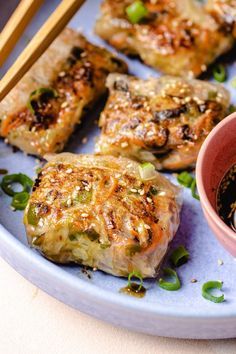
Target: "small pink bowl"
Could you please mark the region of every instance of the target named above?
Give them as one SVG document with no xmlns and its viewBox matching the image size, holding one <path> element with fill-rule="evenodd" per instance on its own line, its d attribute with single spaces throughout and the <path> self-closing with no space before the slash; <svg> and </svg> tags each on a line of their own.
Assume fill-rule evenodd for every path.
<svg viewBox="0 0 236 354">
<path fill-rule="evenodd" d="M 236 233 L 222 221 L 216 212 L 216 195 L 217 189 L 222 178 L 232 165 L 236 163 L 236 113 L 233 113 L 218 124 L 212 131 L 206 139 L 202 146 L 198 156 L 196 168 L 196 175 L 198 191 L 200 196 L 201 205 L 206 218 L 210 227 L 224 248 L 236 258 Z"/>
</svg>

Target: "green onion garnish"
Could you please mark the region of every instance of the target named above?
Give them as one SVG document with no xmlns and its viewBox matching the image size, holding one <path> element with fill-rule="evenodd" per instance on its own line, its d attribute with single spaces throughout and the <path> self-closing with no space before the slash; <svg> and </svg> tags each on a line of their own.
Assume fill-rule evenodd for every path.
<svg viewBox="0 0 236 354">
<path fill-rule="evenodd" d="M 12 201 L 11 206 L 17 210 L 24 210 L 26 206 L 29 199 L 29 193 L 27 192 L 21 192 L 14 195 Z"/>
<path fill-rule="evenodd" d="M 186 187 L 191 189 L 192 195 L 194 199 L 200 200 L 199 196 L 196 192 L 196 180 L 189 172 L 185 171 L 184 171 L 177 175 L 177 180 L 179 183 L 180 184 Z"/>
<path fill-rule="evenodd" d="M 51 98 L 56 98 L 58 95 L 56 91 L 52 88 L 45 88 L 43 87 L 36 90 L 31 93 L 29 99 L 27 103 L 27 106 L 32 113 L 34 114 L 35 112 L 32 102 L 34 101 L 38 101 L 44 93 L 45 94 Z"/>
<path fill-rule="evenodd" d="M 9 172 L 5 169 L 0 169 L 0 175 L 3 175 L 8 173 Z"/>
<path fill-rule="evenodd" d="M 222 83 L 223 82 L 225 82 L 227 78 L 227 73 L 225 67 L 221 64 L 216 65 L 213 69 L 213 75 L 215 80 Z"/>
<path fill-rule="evenodd" d="M 200 200 L 200 198 L 198 194 L 196 192 L 196 180 L 195 177 L 191 185 L 191 189 L 192 197 L 198 200 Z"/>
<path fill-rule="evenodd" d="M 153 179 L 156 175 L 155 166 L 149 162 L 142 163 L 144 164 L 139 165 L 139 170 L 140 176 L 142 180 L 148 180 Z"/>
<path fill-rule="evenodd" d="M 222 290 L 223 282 L 219 281 L 209 281 L 205 283 L 204 283 L 202 287 L 202 296 L 206 299 L 215 303 L 220 303 L 224 301 L 224 294 L 223 294 L 219 296 L 215 296 L 211 294 L 211 290 L 216 289 Z"/>
<path fill-rule="evenodd" d="M 142 1 L 135 1 L 125 9 L 127 15 L 130 22 L 134 24 L 139 23 L 148 13 L 148 11 L 146 7 Z"/>
<path fill-rule="evenodd" d="M 170 257 L 171 262 L 172 262 L 175 267 L 178 267 L 182 265 L 188 261 L 189 257 L 189 253 L 185 248 L 184 246 L 179 246 L 173 251 Z"/>
<path fill-rule="evenodd" d="M 232 104 L 229 106 L 229 112 L 230 114 L 235 112 L 236 110 L 236 106 Z"/>
<path fill-rule="evenodd" d="M 132 278 L 134 277 L 139 279 L 140 283 L 139 288 L 138 287 L 137 291 L 140 291 L 143 285 L 143 279 L 141 273 L 138 271 L 134 271 L 130 273 L 129 272 L 128 279 L 128 287 L 131 287 L 132 286 L 131 281 Z"/>
<path fill-rule="evenodd" d="M 194 179 L 191 175 L 191 174 L 186 171 L 184 171 L 179 174 L 178 173 L 177 179 L 180 184 L 186 187 L 190 188 Z"/>
<path fill-rule="evenodd" d="M 27 176 L 24 174 L 20 173 L 18 174 L 13 174 L 4 176 L 1 183 L 1 187 L 2 189 L 7 195 L 12 196 L 22 192 L 29 192 L 31 189 L 33 185 L 33 181 Z M 17 192 L 13 190 L 12 185 L 16 183 L 19 183 L 23 188 L 24 189 L 20 192 Z"/>
<path fill-rule="evenodd" d="M 159 286 L 163 289 L 170 291 L 175 291 L 180 289 L 181 285 L 179 278 L 177 274 L 177 272 L 170 268 L 165 268 L 163 271 L 164 275 L 170 277 L 172 277 L 174 281 L 173 282 L 169 282 L 161 278 L 159 280 Z"/>
<path fill-rule="evenodd" d="M 231 86 L 234 88 L 236 88 L 236 77 L 234 77 L 231 81 Z"/>
</svg>

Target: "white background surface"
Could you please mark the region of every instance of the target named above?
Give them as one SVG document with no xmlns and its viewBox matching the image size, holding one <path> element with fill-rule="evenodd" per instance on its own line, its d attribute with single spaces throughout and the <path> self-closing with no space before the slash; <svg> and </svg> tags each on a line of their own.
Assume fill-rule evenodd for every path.
<svg viewBox="0 0 236 354">
<path fill-rule="evenodd" d="M 43 292 L 27 281 L 0 258 L 0 354 L 88 354 L 92 353 L 99 354 L 121 354 L 134 354 L 152 354 L 156 353 L 161 354 L 236 354 L 236 340 L 200 341 L 182 340 L 153 337 L 146 335 L 130 332 L 110 325 L 97 320 L 68 307 Z"/>
<path fill-rule="evenodd" d="M 81 354 L 88 353 L 104 354 L 109 353 L 133 353 L 137 354 L 142 353 L 153 354 L 151 353 L 170 354 L 190 354 L 194 353 L 209 354 L 232 354 L 236 353 L 236 340 L 212 341 L 200 341 L 180 340 L 154 337 L 130 332 L 126 330 L 114 327 L 108 324 L 104 323 L 72 309 L 52 298 L 38 289 L 23 278 L 7 265 L 4 261 L 0 259 L 0 354 L 72 354 L 77 353 Z M 0 10 L 1 14 L 7 10 L 6 1 L 0 0 Z"/>
</svg>

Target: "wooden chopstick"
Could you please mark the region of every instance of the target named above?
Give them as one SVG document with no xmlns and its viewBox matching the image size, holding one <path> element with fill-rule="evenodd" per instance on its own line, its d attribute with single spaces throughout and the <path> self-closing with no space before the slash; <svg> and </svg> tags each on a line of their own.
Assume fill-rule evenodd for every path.
<svg viewBox="0 0 236 354">
<path fill-rule="evenodd" d="M 40 6 L 44 0 L 21 0 L 21 1 L 7 23 L 2 31 L 0 35 L 0 68 L 14 47 L 26 27 L 29 23 Z"/>
<path fill-rule="evenodd" d="M 81 6 L 85 0 L 62 0 L 60 4 L 46 22 L 36 34 L 31 41 L 5 75 L 0 82 L 0 102 L 7 94 L 17 83 L 24 75 L 35 62 L 43 53 L 57 36 L 63 29 L 76 12 Z"/>
</svg>

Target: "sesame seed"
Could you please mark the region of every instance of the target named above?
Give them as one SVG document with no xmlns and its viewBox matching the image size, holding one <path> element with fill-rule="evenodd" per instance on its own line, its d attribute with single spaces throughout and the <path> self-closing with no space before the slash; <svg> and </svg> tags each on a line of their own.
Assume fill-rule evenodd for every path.
<svg viewBox="0 0 236 354">
<path fill-rule="evenodd" d="M 80 186 L 76 186 L 75 188 L 77 192 L 78 191 L 81 189 Z"/>
<path fill-rule="evenodd" d="M 224 264 L 222 259 L 218 259 L 218 265 L 220 266 Z"/>
<path fill-rule="evenodd" d="M 72 171 L 72 168 L 68 168 L 65 172 L 69 174 L 72 173 L 73 169 Z"/>
<path fill-rule="evenodd" d="M 192 280 L 191 278 L 191 283 L 196 283 L 197 281 L 197 279 L 193 278 Z"/>
<path fill-rule="evenodd" d="M 66 101 L 65 101 L 61 104 L 61 108 L 64 108 L 68 106 L 68 102 Z"/>
<path fill-rule="evenodd" d="M 163 191 L 157 194 L 160 196 L 165 196 L 166 194 L 167 193 Z"/>
<path fill-rule="evenodd" d="M 145 224 L 144 225 L 145 229 L 150 230 L 148 229 L 152 229 L 151 228 L 149 225 Z"/>
<path fill-rule="evenodd" d="M 81 216 L 81 217 L 85 218 L 89 216 L 90 215 L 86 213 L 82 213 Z"/>
<path fill-rule="evenodd" d="M 152 203 L 152 199 L 149 197 L 147 197 L 147 201 L 148 203 Z"/>
<path fill-rule="evenodd" d="M 88 140 L 87 136 L 86 138 L 85 136 L 82 140 L 82 144 L 86 144 Z"/>
<path fill-rule="evenodd" d="M 128 143 L 126 142 L 122 142 L 121 145 L 122 148 L 126 148 L 128 145 Z"/>
<path fill-rule="evenodd" d="M 89 192 L 91 188 L 90 186 L 85 186 L 85 190 Z"/>
<path fill-rule="evenodd" d="M 131 188 L 133 189 L 130 189 L 131 192 L 136 193 L 137 193 L 137 189 Z"/>
<path fill-rule="evenodd" d="M 138 191 L 141 196 L 143 196 L 145 192 L 145 191 L 141 189 Z"/>
<path fill-rule="evenodd" d="M 59 77 L 63 77 L 67 74 L 63 71 L 59 73 L 58 75 Z"/>
</svg>

